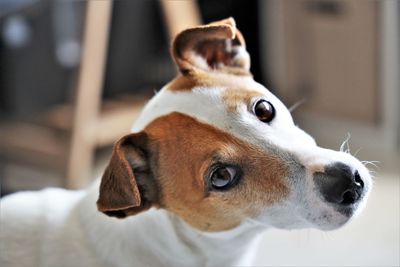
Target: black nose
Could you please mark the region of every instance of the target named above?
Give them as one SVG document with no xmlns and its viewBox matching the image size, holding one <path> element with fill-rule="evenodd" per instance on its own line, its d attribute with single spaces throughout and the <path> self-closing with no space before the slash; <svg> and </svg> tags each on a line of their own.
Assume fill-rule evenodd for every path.
<svg viewBox="0 0 400 267">
<path fill-rule="evenodd" d="M 344 205 L 349 205 L 355 203 L 360 197 L 362 193 L 364 187 L 364 183 L 360 176 L 358 170 L 352 171 L 350 167 L 342 163 L 338 162 L 333 164 L 325 167 L 325 173 L 314 173 L 314 179 L 316 184 L 326 201 L 333 203 Z"/>
</svg>

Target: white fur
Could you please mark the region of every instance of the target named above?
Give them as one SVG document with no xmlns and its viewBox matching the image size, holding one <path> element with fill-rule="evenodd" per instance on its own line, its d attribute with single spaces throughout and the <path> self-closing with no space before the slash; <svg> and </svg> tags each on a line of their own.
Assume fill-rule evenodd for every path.
<svg viewBox="0 0 400 267">
<path fill-rule="evenodd" d="M 164 210 L 152 209 L 139 215 L 133 216 L 122 220 L 108 217 L 97 211 L 95 203 L 98 197 L 98 191 L 99 181 L 96 181 L 87 191 L 69 191 L 61 189 L 48 189 L 37 192 L 30 192 L 18 193 L 4 198 L 1 203 L 1 250 L 0 265 L 4 267 L 9 266 L 23 267 L 28 266 L 61 267 L 94 266 L 216 266 L 249 265 L 254 255 L 255 249 L 251 244 L 258 242 L 256 236 L 263 227 L 246 223 L 232 230 L 216 233 L 203 233 L 194 229 L 174 215 Z"/>
<path fill-rule="evenodd" d="M 252 90 L 258 91 L 276 107 L 276 118 L 269 124 L 261 123 L 251 112 L 251 103 L 241 103 L 236 111 L 232 113 L 227 111 L 222 95 L 227 88 L 199 88 L 186 92 L 171 92 L 164 88 L 147 105 L 131 131 L 138 132 L 155 119 L 175 111 L 186 114 L 229 133 L 269 153 L 273 151 L 280 157 L 293 159 L 293 165 L 304 165 L 307 170 L 293 173 L 291 177 L 292 183 L 291 193 L 286 201 L 268 208 L 258 218 L 250 218 L 235 229 L 219 233 L 206 233 L 195 230 L 179 218 L 164 210 L 152 210 L 121 220 L 108 217 L 97 211 L 95 203 L 98 196 L 99 179 L 88 190 L 72 192 L 60 189 L 48 189 L 38 192 L 28 192 L 15 194 L 4 198 L 1 202 L 0 266 L 125 266 L 211 266 L 250 265 L 258 234 L 263 228 L 260 224 L 283 228 L 315 227 L 325 229 L 337 228 L 348 220 L 317 198 L 309 169 L 339 160 L 358 170 L 363 177 L 368 191 L 370 187 L 370 180 L 368 172 L 360 162 L 346 153 L 323 149 L 317 146 L 312 138 L 295 126 L 288 110 L 275 96 L 250 78 L 239 78 L 247 81 Z"/>
</svg>

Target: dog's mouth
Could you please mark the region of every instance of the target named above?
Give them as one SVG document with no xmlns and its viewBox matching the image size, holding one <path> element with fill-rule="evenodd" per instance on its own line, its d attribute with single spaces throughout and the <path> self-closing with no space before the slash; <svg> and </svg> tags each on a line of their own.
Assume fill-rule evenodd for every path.
<svg viewBox="0 0 400 267">
<path fill-rule="evenodd" d="M 351 218 L 357 210 L 358 206 L 358 202 L 357 204 L 352 204 L 348 206 L 342 206 L 334 207 L 336 211 L 337 211 L 348 218 Z"/>
</svg>

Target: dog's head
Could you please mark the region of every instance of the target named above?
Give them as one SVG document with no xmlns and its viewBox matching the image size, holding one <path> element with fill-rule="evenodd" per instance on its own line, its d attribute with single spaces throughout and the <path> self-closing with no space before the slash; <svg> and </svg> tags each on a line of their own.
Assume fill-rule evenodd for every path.
<svg viewBox="0 0 400 267">
<path fill-rule="evenodd" d="M 249 219 L 280 228 L 315 227 L 321 229 L 334 229 L 346 223 L 364 204 L 371 187 L 371 179 L 368 171 L 361 162 L 347 153 L 330 150 L 318 147 L 313 138 L 294 125 L 290 112 L 282 103 L 262 85 L 254 81 L 249 71 L 250 62 L 243 37 L 236 28 L 233 18 L 182 31 L 173 42 L 172 53 L 181 75 L 164 87 L 147 105 L 133 128 L 133 133 L 122 138 L 115 145 L 111 160 L 102 178 L 98 207 L 105 214 L 121 218 L 139 213 L 152 207 L 164 208 L 176 214 L 195 228 L 205 231 L 218 231 L 234 228 Z"/>
</svg>

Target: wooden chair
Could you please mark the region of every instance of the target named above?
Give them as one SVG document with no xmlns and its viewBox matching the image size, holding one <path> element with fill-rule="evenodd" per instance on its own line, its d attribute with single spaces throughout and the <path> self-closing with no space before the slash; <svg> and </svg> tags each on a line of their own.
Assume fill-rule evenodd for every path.
<svg viewBox="0 0 400 267">
<path fill-rule="evenodd" d="M 112 1 L 88 1 L 83 42 L 83 52 L 77 88 L 72 129 L 72 135 L 66 179 L 66 188 L 78 188 L 88 182 L 82 177 L 89 177 L 95 149 L 98 145 L 111 144 L 119 137 L 128 132 L 132 123 L 138 115 L 144 103 L 139 101 L 135 106 L 126 107 L 100 114 L 101 96 L 103 84 L 109 32 L 110 28 L 112 8 Z M 170 38 L 183 29 L 190 26 L 201 24 L 200 15 L 196 1 L 178 1 L 162 0 L 161 2 Z"/>
</svg>

